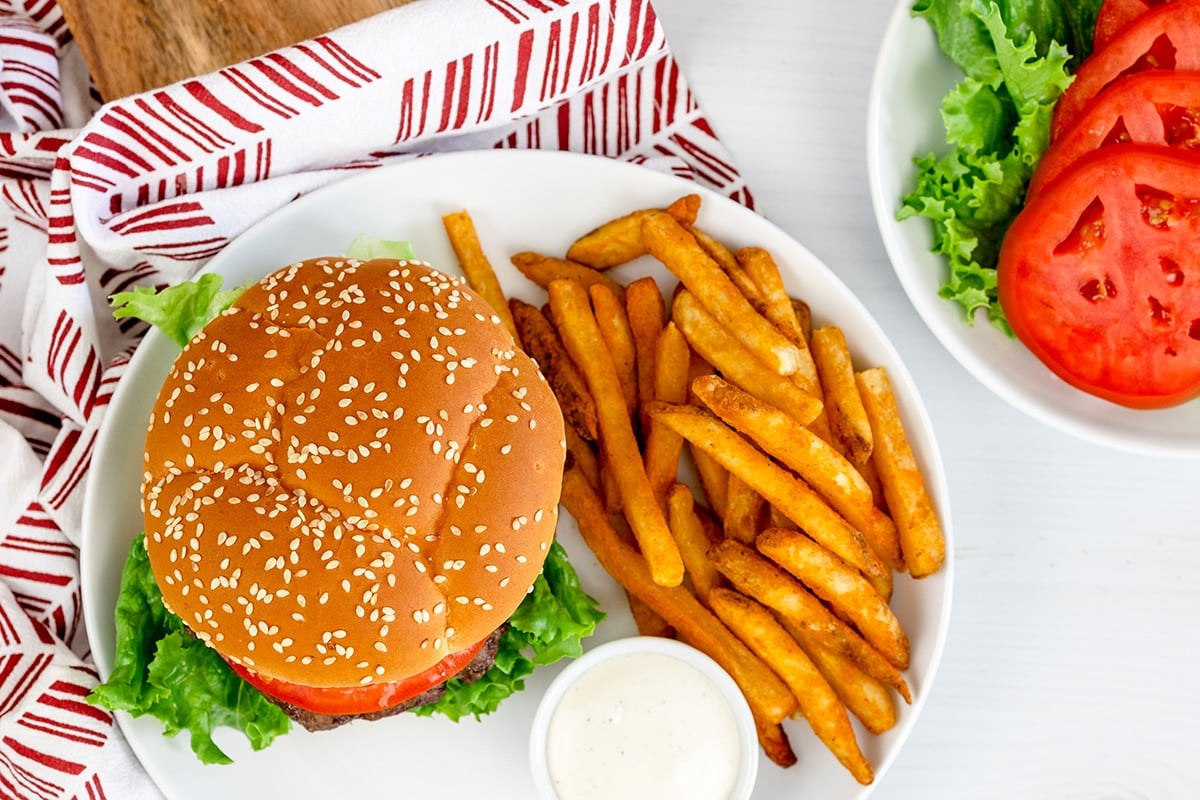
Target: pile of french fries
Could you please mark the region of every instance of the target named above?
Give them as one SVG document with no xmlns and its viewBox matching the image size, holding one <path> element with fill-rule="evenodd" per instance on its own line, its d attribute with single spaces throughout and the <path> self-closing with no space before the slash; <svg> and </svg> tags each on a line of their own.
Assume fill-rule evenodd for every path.
<svg viewBox="0 0 1200 800">
<path fill-rule="evenodd" d="M 735 252 L 697 226 L 701 198 L 689 194 L 662 208 L 636 209 L 579 237 L 562 256 L 528 252 L 510 255 L 516 269 L 547 292 L 542 308 L 504 295 L 466 211 L 445 216 L 443 222 L 469 283 L 487 299 L 540 367 L 556 394 L 566 419 L 568 457 L 561 501 L 602 566 L 626 590 L 633 618 L 642 634 L 676 637 L 705 652 L 724 667 L 742 689 L 756 720 L 760 744 L 774 762 L 787 768 L 797 761 L 782 722 L 800 716 L 857 781 L 868 785 L 875 774 L 858 743 L 851 715 L 872 735 L 888 730 L 897 722 L 896 696 L 908 702 L 909 639 L 889 603 L 898 573 L 921 579 L 939 571 L 945 556 L 944 532 L 906 435 L 885 368 L 856 366 L 842 331 L 830 322 L 815 327 L 806 302 L 790 296 L 772 254 L 747 246 Z M 654 275 L 622 283 L 608 270 L 646 256 L 662 263 L 662 282 L 674 288 L 668 299 Z"/>
</svg>

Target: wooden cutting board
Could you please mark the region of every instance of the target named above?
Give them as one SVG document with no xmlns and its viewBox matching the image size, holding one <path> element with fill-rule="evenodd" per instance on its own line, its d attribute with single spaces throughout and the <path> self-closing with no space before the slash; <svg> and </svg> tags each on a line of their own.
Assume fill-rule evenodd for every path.
<svg viewBox="0 0 1200 800">
<path fill-rule="evenodd" d="M 105 101 L 140 92 L 213 70 L 312 37 L 413 0 L 301 0 L 297 2 L 269 0 L 57 0 L 68 25 L 91 71 L 96 87 Z"/>
</svg>

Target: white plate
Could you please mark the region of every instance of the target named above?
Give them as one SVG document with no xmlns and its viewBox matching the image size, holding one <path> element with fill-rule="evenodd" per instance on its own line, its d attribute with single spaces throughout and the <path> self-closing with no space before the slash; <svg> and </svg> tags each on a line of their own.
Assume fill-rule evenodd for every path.
<svg viewBox="0 0 1200 800">
<path fill-rule="evenodd" d="M 842 283 L 811 254 L 770 223 L 736 203 L 676 177 L 598 157 L 545 152 L 500 150 L 433 156 L 358 175 L 305 196 L 267 218 L 229 245 L 209 266 L 233 285 L 306 257 L 340 253 L 357 233 L 412 241 L 422 258 L 443 266 L 455 264 L 441 224 L 442 214 L 467 207 L 508 292 L 535 302 L 545 297 L 507 263 L 506 255 L 522 250 L 563 251 L 572 239 L 606 219 L 639 207 L 665 204 L 684 193 L 697 192 L 703 196 L 700 224 L 733 245 L 761 245 L 775 252 L 792 290 L 810 301 L 818 319 L 837 320 L 861 363 L 887 366 L 916 450 L 947 529 L 951 523 L 945 475 L 927 416 L 908 371 L 880 329 Z M 174 798 L 332 797 L 470 795 L 526 800 L 534 794 L 525 748 L 537 701 L 563 664 L 541 669 L 527 681 L 527 689 L 482 721 L 451 722 L 406 715 L 312 735 L 298 728 L 262 752 L 253 753 L 238 733 L 223 731 L 217 742 L 236 762 L 227 766 L 202 766 L 191 753 L 185 736 L 164 738 L 157 720 L 118 715 L 122 728 L 140 759 L 167 795 Z M 99 671 L 107 677 L 113 662 L 113 612 L 121 568 L 129 544 L 141 526 L 138 498 L 144 430 L 155 395 L 177 350 L 166 338 L 151 331 L 137 351 L 113 399 L 100 434 L 86 492 L 82 553 L 85 620 Z M 911 637 L 913 706 L 903 708 L 896 728 L 880 738 L 863 736 L 864 750 L 881 775 L 894 758 L 927 697 L 947 632 L 953 568 L 949 560 L 941 574 L 919 583 L 899 577 L 894 604 Z M 802 763 L 786 771 L 764 762 L 759 779 L 758 797 L 863 798 L 866 794 L 799 721 L 788 725 Z M 609 614 L 590 645 L 635 633 L 623 593 L 601 570 L 565 514 L 558 533 L 587 589 Z M 621 269 L 635 275 L 650 267 L 650 258 Z"/>
<path fill-rule="evenodd" d="M 939 110 L 941 99 L 962 75 L 938 50 L 933 30 L 924 19 L 910 17 L 911 0 L 900 0 L 887 27 L 875 69 L 869 97 L 867 140 L 868 172 L 875 215 L 888 254 L 907 296 L 932 332 L 963 366 L 998 396 L 1040 421 L 1074 435 L 1109 447 L 1159 456 L 1200 457 L 1200 402 L 1195 401 L 1170 409 L 1150 411 L 1130 410 L 1089 395 L 1061 381 L 1017 340 L 1007 337 L 981 318 L 972 326 L 967 324 L 959 306 L 937 295 L 947 270 L 943 256 L 931 252 L 932 226 L 925 218 L 895 219 L 902 198 L 914 188 L 916 170 L 912 158 L 947 149 Z"/>
</svg>

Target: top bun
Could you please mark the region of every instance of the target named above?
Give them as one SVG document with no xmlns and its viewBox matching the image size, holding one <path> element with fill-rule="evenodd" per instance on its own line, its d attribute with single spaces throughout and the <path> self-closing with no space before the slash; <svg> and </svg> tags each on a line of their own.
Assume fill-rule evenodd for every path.
<svg viewBox="0 0 1200 800">
<path fill-rule="evenodd" d="M 513 614 L 540 571 L 555 529 L 564 458 L 563 423 L 558 405 L 535 364 L 521 351 L 490 307 L 463 282 L 422 264 L 383 259 L 364 262 L 328 258 L 299 262 L 265 277 L 199 333 L 179 355 L 156 401 L 147 436 L 143 497 L 147 551 L 167 607 L 223 656 L 269 678 L 316 687 L 346 687 L 399 680 L 427 669 L 452 653 L 480 642 Z"/>
</svg>

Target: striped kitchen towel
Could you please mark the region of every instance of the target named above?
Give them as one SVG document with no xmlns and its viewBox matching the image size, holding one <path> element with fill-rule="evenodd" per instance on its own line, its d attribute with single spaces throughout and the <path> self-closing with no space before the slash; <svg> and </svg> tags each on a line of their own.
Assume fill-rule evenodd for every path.
<svg viewBox="0 0 1200 800">
<path fill-rule="evenodd" d="M 190 277 L 247 226 L 298 196 L 346 175 L 424 153 L 479 148 L 548 148 L 584 152 L 665 167 L 751 206 L 751 197 L 684 80 L 648 0 L 445 0 L 407 5 L 291 47 L 166 87 L 102 105 L 91 88 L 84 65 L 54 0 L 0 1 L 0 451 L 0 798 L 138 798 L 158 795 L 106 712 L 83 701 L 98 678 L 83 625 L 78 560 L 83 487 L 100 420 L 143 328 L 111 317 L 104 298 L 135 285 L 164 286 Z"/>
</svg>

